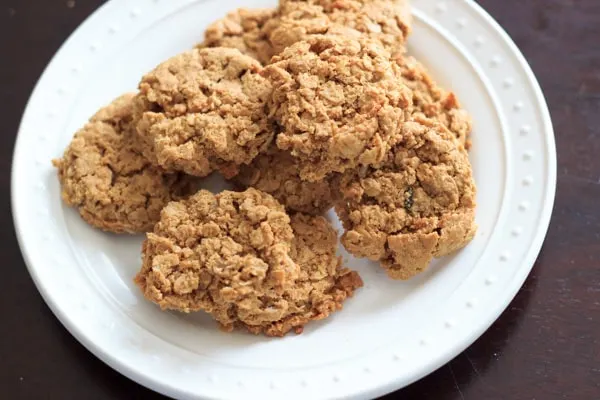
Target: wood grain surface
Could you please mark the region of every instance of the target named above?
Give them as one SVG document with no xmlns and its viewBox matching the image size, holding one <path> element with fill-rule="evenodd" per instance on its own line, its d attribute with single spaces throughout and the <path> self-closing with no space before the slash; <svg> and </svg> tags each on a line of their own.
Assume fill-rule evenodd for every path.
<svg viewBox="0 0 600 400">
<path fill-rule="evenodd" d="M 471 399 L 600 399 L 600 0 L 479 0 L 480 4 L 506 29 L 526 56 L 541 84 L 549 104 L 555 128 L 558 152 L 558 190 L 552 221 L 545 244 L 532 273 L 515 299 L 494 325 L 468 349 L 449 363 L 419 382 L 386 397 L 390 399 L 434 399 L 438 400 Z M 0 155 L 2 201 L 0 205 L 2 275 L 0 279 L 0 398 L 11 399 L 157 399 L 161 397 L 122 377 L 85 350 L 62 326 L 46 306 L 27 273 L 15 237 L 10 209 L 10 167 L 15 136 L 23 109 L 36 81 L 51 57 L 66 38 L 103 1 L 97 0 L 0 0 L 0 112 L 2 127 Z"/>
</svg>

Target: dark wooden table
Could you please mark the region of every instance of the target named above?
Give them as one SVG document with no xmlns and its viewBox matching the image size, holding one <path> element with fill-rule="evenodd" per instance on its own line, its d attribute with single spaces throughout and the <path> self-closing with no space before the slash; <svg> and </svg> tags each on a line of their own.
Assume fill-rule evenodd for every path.
<svg viewBox="0 0 600 400">
<path fill-rule="evenodd" d="M 515 299 L 495 324 L 465 352 L 426 378 L 386 398 L 413 399 L 600 399 L 600 0 L 479 0 L 481 4 L 503 25 L 524 53 L 541 83 L 552 113 L 558 149 L 558 189 L 553 218 L 545 244 L 532 273 Z M 3 196 L 0 206 L 2 271 L 0 281 L 0 399 L 101 399 L 162 398 L 118 374 L 90 354 L 64 329 L 45 304 L 35 288 L 24 265 L 14 234 L 9 202 L 12 149 L 22 111 L 35 83 L 49 59 L 67 37 L 102 1 L 98 0 L 0 0 L 0 115 L 2 123 L 0 142 L 1 188 Z"/>
</svg>

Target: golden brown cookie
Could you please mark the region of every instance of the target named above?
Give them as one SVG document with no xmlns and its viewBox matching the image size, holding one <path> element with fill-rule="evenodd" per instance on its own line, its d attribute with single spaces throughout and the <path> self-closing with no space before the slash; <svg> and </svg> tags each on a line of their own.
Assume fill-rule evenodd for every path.
<svg viewBox="0 0 600 400">
<path fill-rule="evenodd" d="M 333 194 L 332 184 L 329 178 L 315 182 L 301 181 L 299 174 L 299 169 L 295 159 L 288 152 L 278 149 L 276 145 L 272 145 L 267 152 L 258 156 L 251 165 L 241 167 L 240 172 L 233 180 L 243 188 L 252 187 L 272 195 L 290 211 L 295 211 L 313 215 L 319 215 L 331 208 L 333 204 Z"/>
<path fill-rule="evenodd" d="M 274 54 L 279 54 L 286 48 L 298 42 L 305 40 L 314 35 L 341 35 L 356 38 L 360 38 L 361 34 L 359 31 L 332 22 L 328 15 L 321 6 L 309 2 L 299 1 L 297 2 L 288 2 L 281 5 L 275 17 L 265 24 L 263 31 L 268 37 L 273 50 Z"/>
<path fill-rule="evenodd" d="M 456 135 L 459 142 L 466 148 L 470 148 L 470 141 L 469 137 L 472 129 L 472 120 L 469 114 L 460 105 L 454 93 L 446 91 L 437 84 L 432 78 L 424 66 L 414 58 L 406 55 L 398 55 L 394 58 L 400 67 L 403 81 L 413 92 L 413 105 L 411 112 L 415 117 L 419 116 L 434 119 L 440 122 Z"/>
<path fill-rule="evenodd" d="M 173 309 L 186 312 L 202 310 L 216 314 L 217 319 L 223 318 L 221 310 L 227 308 L 227 304 L 264 286 L 280 292 L 296 278 L 298 272 L 296 265 L 290 258 L 291 242 L 293 235 L 289 218 L 282 205 L 271 196 L 251 188 L 244 192 L 234 192 L 226 191 L 216 195 L 204 190 L 184 201 L 171 203 L 163 209 L 160 220 L 145 241 L 143 252 L 143 267 L 137 279 L 147 297 L 166 309 Z"/>
<path fill-rule="evenodd" d="M 274 322 L 268 321 L 260 326 L 245 323 L 237 324 L 256 334 L 263 333 L 269 336 L 283 336 L 290 331 L 301 333 L 305 325 L 311 321 L 327 318 L 331 313 L 341 310 L 346 299 L 353 296 L 355 290 L 363 286 L 363 282 L 358 273 L 341 266 L 341 258 L 336 254 L 338 241 L 337 233 L 326 219 L 320 216 L 310 216 L 299 213 L 291 215 L 291 224 L 294 234 L 291 253 L 292 259 L 298 264 L 300 271 L 294 285 L 286 290 L 282 296 L 275 295 L 270 298 L 271 304 L 281 304 L 282 312 L 279 319 Z"/>
<path fill-rule="evenodd" d="M 267 118 L 266 103 L 271 93 L 271 84 L 260 75 L 262 67 L 256 60 L 240 53 L 238 49 L 220 48 L 207 48 L 188 51 L 166 61 L 144 77 L 139 86 L 140 92 L 136 98 L 137 132 L 148 145 L 145 155 L 160 166 L 170 171 L 182 171 L 191 175 L 206 176 L 214 170 L 218 170 L 228 177 L 235 176 L 240 164 L 248 164 L 263 150 L 267 148 L 273 137 L 273 130 Z"/>
<path fill-rule="evenodd" d="M 341 241 L 348 251 L 354 255 L 380 261 L 390 277 L 397 279 L 408 279 L 424 270 L 434 257 L 440 257 L 451 253 L 465 246 L 475 236 L 476 228 L 474 220 L 476 191 L 467 154 L 463 146 L 458 143 L 453 134 L 438 122 L 420 118 L 414 121 L 404 123 L 397 141 L 382 163 L 372 168 L 365 168 L 347 173 L 340 180 L 342 200 L 336 203 L 336 210 L 346 229 Z"/>
<path fill-rule="evenodd" d="M 280 149 L 289 151 L 298 161 L 301 179 L 317 182 L 333 172 L 342 172 L 362 165 L 367 166 L 381 161 L 388 149 L 387 140 L 397 134 L 398 128 L 405 119 L 405 112 L 411 104 L 412 92 L 401 82 L 398 66 L 390 60 L 390 55 L 378 42 L 362 39 L 354 39 L 337 36 L 316 36 L 288 47 L 281 55 L 273 57 L 273 63 L 265 68 L 265 74 L 273 84 L 271 112 L 283 131 L 277 136 L 277 144 Z"/>
<path fill-rule="evenodd" d="M 281 0 L 276 23 L 266 29 L 276 54 L 280 53 L 284 48 L 315 34 L 336 34 L 355 37 L 361 36 L 380 41 L 384 47 L 392 53 L 403 52 L 407 36 L 411 33 L 412 17 L 408 0 Z"/>
<path fill-rule="evenodd" d="M 272 46 L 263 28 L 265 24 L 275 18 L 276 9 L 251 9 L 241 8 L 227 14 L 224 18 L 216 21 L 210 25 L 205 32 L 205 38 L 203 42 L 197 46 L 200 48 L 213 47 L 222 47 L 235 48 L 244 54 L 250 56 L 265 65 L 268 64 L 274 53 Z"/>
<path fill-rule="evenodd" d="M 270 336 L 282 336 L 291 329 L 300 332 L 304 324 L 313 319 L 321 319 L 341 307 L 341 302 L 362 283 L 356 274 L 340 267 L 340 262 L 335 253 L 337 237 L 326 220 L 307 217 L 293 217 L 292 222 L 282 207 L 272 196 L 253 189 L 242 192 L 223 192 L 217 195 L 202 191 L 183 202 L 172 202 L 163 210 L 160 222 L 156 225 L 153 233 L 149 233 L 143 247 L 143 267 L 135 279 L 145 296 L 165 309 L 172 309 L 187 312 L 201 310 L 208 312 L 228 331 L 238 326 L 257 334 L 262 332 Z"/>
<path fill-rule="evenodd" d="M 195 180 L 180 174 L 167 174 L 161 169 L 153 166 L 140 154 L 138 138 L 132 130 L 132 104 L 133 94 L 127 94 L 120 97 L 98 112 L 74 137 L 61 159 L 54 160 L 53 164 L 57 167 L 62 190 L 62 199 L 69 205 L 77 208 L 85 221 L 98 228 L 117 233 L 135 233 L 149 231 L 159 218 L 161 210 L 166 203 L 189 193 L 194 189 Z"/>
</svg>

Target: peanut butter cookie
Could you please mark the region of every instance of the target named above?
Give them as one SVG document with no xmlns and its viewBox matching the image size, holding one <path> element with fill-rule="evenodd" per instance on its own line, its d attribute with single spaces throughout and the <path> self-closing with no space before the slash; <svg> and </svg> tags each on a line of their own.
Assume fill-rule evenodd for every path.
<svg viewBox="0 0 600 400">
<path fill-rule="evenodd" d="M 275 54 L 273 48 L 263 27 L 276 16 L 276 9 L 251 9 L 241 8 L 227 14 L 224 18 L 216 21 L 210 25 L 205 32 L 205 39 L 197 48 L 218 47 L 236 48 L 242 53 L 256 59 L 264 65 L 268 64 L 271 58 Z"/>
<path fill-rule="evenodd" d="M 342 199 L 336 203 L 336 210 L 346 229 L 341 241 L 348 251 L 354 255 L 380 261 L 391 278 L 398 279 L 408 279 L 424 270 L 433 258 L 449 254 L 467 245 L 477 232 L 474 220 L 476 191 L 467 154 L 451 132 L 438 122 L 420 118 L 414 121 L 404 123 L 400 135 L 383 162 L 375 167 L 363 168 L 345 174 L 340 180 Z"/>
<path fill-rule="evenodd" d="M 169 174 L 154 166 L 140 154 L 140 146 L 137 136 L 132 130 L 132 106 L 133 94 L 126 94 L 113 101 L 110 105 L 100 110 L 74 137 L 61 159 L 54 160 L 53 164 L 57 167 L 62 190 L 62 197 L 66 204 L 77 208 L 85 221 L 98 228 L 115 233 L 135 233 L 148 231 L 158 221 L 161 209 L 170 201 L 192 192 L 196 185 L 195 180 L 182 174 Z"/>
<path fill-rule="evenodd" d="M 282 206 L 271 196 L 253 189 L 242 192 L 223 192 L 217 195 L 202 190 L 186 201 L 170 203 L 163 211 L 161 219 L 145 242 L 143 248 L 143 266 L 136 279 L 145 296 L 165 309 L 172 309 L 187 312 L 201 310 L 208 312 L 228 331 L 238 326 L 256 334 L 261 333 L 271 336 L 282 336 L 290 330 L 301 332 L 302 326 L 310 320 L 323 318 L 340 308 L 342 301 L 362 284 L 358 275 L 340 267 L 340 261 L 335 254 L 337 237 L 325 219 L 306 217 L 289 217 Z"/>
<path fill-rule="evenodd" d="M 263 150 L 267 148 L 273 137 L 273 130 L 267 119 L 266 103 L 271 93 L 271 84 L 259 74 L 262 68 L 259 62 L 235 49 L 223 48 L 193 49 L 176 56 L 163 63 L 143 78 L 139 86 L 140 92 L 136 98 L 137 133 L 149 145 L 145 147 L 147 158 L 169 171 L 182 171 L 191 175 L 206 176 L 214 170 L 218 170 L 228 177 L 236 175 L 240 164 L 248 164 Z"/>
<path fill-rule="evenodd" d="M 276 322 L 268 321 L 260 326 L 245 324 L 240 325 L 253 333 L 258 334 L 262 332 L 268 336 L 282 336 L 292 330 L 296 333 L 302 333 L 305 324 L 311 321 L 320 320 L 326 318 L 334 312 L 341 310 L 346 299 L 353 296 L 355 290 L 363 286 L 363 282 L 358 273 L 341 266 L 341 258 L 336 255 L 338 242 L 337 233 L 326 219 L 320 216 L 310 216 L 299 213 L 291 215 L 291 224 L 294 234 L 291 253 L 292 258 L 298 265 L 300 269 L 298 277 L 293 286 L 286 290 L 283 296 L 271 296 L 271 304 L 286 304 L 285 309 Z"/>
<path fill-rule="evenodd" d="M 415 116 L 420 116 L 436 120 L 440 122 L 456 135 L 459 142 L 468 149 L 470 148 L 470 135 L 472 128 L 472 119 L 466 110 L 462 109 L 454 93 L 446 91 L 435 82 L 422 64 L 412 57 L 404 55 L 398 55 L 394 58 L 400 67 L 403 81 L 413 92 L 413 106 L 410 112 Z"/>
<path fill-rule="evenodd" d="M 361 33 L 355 29 L 341 25 L 332 22 L 328 14 L 324 11 L 323 7 L 309 2 L 299 1 L 295 2 L 286 2 L 281 5 L 275 17 L 265 24 L 263 31 L 268 37 L 275 54 L 279 54 L 286 48 L 298 42 L 305 40 L 314 35 L 341 35 L 354 38 L 360 38 Z"/>
<path fill-rule="evenodd" d="M 411 104 L 412 93 L 401 81 L 397 65 L 390 60 L 390 55 L 378 42 L 362 39 L 355 39 L 338 36 L 321 36 L 317 35 L 286 48 L 282 54 L 273 58 L 273 63 L 266 67 L 264 72 L 273 85 L 271 112 L 283 131 L 276 137 L 279 149 L 290 151 L 298 161 L 301 179 L 317 182 L 333 172 L 342 172 L 362 165 L 366 166 L 374 164 L 382 160 L 388 149 L 387 141 L 396 134 L 399 127 L 405 118 L 405 112 Z"/>
<path fill-rule="evenodd" d="M 271 145 L 268 152 L 260 155 L 248 166 L 240 167 L 240 173 L 233 180 L 243 188 L 252 187 L 270 194 L 283 204 L 287 210 L 300 212 L 313 215 L 320 215 L 332 207 L 333 203 L 333 195 L 332 184 L 329 179 L 313 182 L 304 181 L 300 179 L 298 166 L 295 159 L 288 152 L 278 149 L 275 145 Z"/>
<path fill-rule="evenodd" d="M 281 0 L 277 20 L 267 31 L 276 54 L 280 53 L 284 48 L 315 34 L 337 34 L 356 37 L 361 36 L 380 41 L 384 47 L 392 53 L 403 52 L 406 40 L 411 31 L 412 17 L 408 0 Z"/>
</svg>

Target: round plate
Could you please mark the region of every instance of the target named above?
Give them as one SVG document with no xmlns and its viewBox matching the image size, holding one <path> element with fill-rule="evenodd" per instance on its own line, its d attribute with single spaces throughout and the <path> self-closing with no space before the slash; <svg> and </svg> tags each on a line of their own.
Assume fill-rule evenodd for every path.
<svg viewBox="0 0 600 400">
<path fill-rule="evenodd" d="M 144 300 L 131 280 L 140 266 L 140 244 L 143 238 L 105 234 L 86 225 L 74 210 L 62 205 L 56 172 L 49 162 L 60 155 L 75 131 L 100 107 L 125 91 L 134 90 L 141 76 L 163 60 L 200 42 L 207 24 L 237 7 L 275 6 L 275 0 L 189 1 L 130 0 L 107 2 L 70 37 L 47 68 L 34 91 L 23 118 L 14 155 L 12 182 L 13 213 L 20 245 L 31 274 L 44 299 L 66 328 L 94 354 L 124 375 L 148 387 L 173 397 L 231 399 L 250 395 L 254 398 L 359 398 L 378 396 L 406 385 L 435 370 L 462 351 L 487 329 L 514 297 L 532 267 L 548 225 L 554 197 L 556 161 L 554 140 L 548 111 L 540 88 L 522 55 L 501 28 L 473 1 L 414 0 L 415 29 L 409 43 L 409 51 L 427 65 L 440 84 L 454 91 L 474 118 L 472 163 L 479 190 L 477 220 L 480 227 L 476 238 L 464 251 L 437 261 L 427 272 L 408 282 L 391 281 L 372 263 L 343 254 L 348 266 L 359 270 L 366 284 L 345 306 L 343 311 L 324 321 L 309 324 L 303 334 L 275 340 L 243 333 L 223 334 L 207 316 L 163 312 Z M 224 184 L 217 178 L 207 180 L 207 187 L 218 191 Z"/>
</svg>

